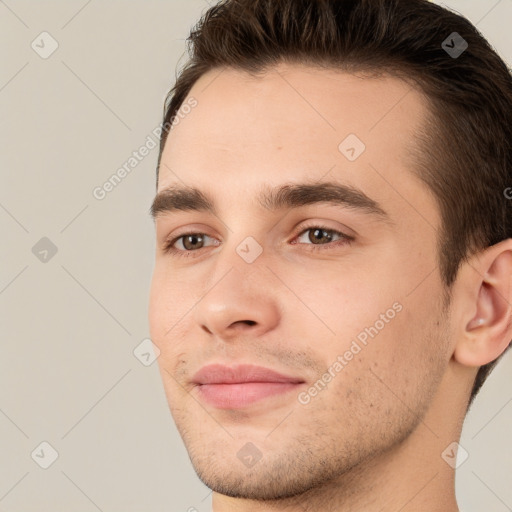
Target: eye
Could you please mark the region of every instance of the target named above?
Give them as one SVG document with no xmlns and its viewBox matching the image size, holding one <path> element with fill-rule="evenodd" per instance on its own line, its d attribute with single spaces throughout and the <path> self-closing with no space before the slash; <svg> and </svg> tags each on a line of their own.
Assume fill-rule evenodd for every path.
<svg viewBox="0 0 512 512">
<path fill-rule="evenodd" d="M 307 250 L 325 250 L 347 244 L 351 243 L 354 239 L 353 237 L 336 230 L 331 229 L 327 227 L 319 225 L 314 225 L 302 230 L 296 238 L 300 241 L 302 239 L 299 243 L 312 246 Z M 333 238 L 338 238 L 338 240 L 333 240 Z M 292 242 L 293 244 L 297 244 L 296 242 Z"/>
<path fill-rule="evenodd" d="M 331 229 L 327 227 L 315 224 L 315 225 L 302 229 L 294 239 L 303 240 L 298 243 L 291 241 L 292 245 L 302 245 L 309 246 L 308 250 L 314 251 L 319 250 L 325 250 L 348 244 L 352 242 L 355 238 L 339 231 Z M 220 242 L 209 236 L 203 233 L 198 232 L 194 233 L 191 232 L 175 237 L 164 243 L 163 251 L 168 254 L 172 254 L 178 257 L 191 257 L 201 249 L 207 247 L 204 242 L 208 239 L 216 241 L 210 245 L 218 246 Z"/>
<path fill-rule="evenodd" d="M 212 238 L 203 233 L 185 233 L 166 242 L 164 246 L 164 252 L 169 253 L 184 253 L 185 257 L 189 255 L 185 253 L 196 252 L 199 249 L 205 247 L 205 239 Z"/>
</svg>

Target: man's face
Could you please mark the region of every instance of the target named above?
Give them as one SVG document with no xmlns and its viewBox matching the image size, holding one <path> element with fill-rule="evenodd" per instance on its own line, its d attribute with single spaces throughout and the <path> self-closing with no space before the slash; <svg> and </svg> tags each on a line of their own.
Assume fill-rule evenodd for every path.
<svg viewBox="0 0 512 512">
<path fill-rule="evenodd" d="M 433 197 L 414 175 L 405 153 L 422 121 L 426 107 L 422 95 L 394 77 L 364 78 L 339 72 L 284 65 L 258 78 L 230 69 L 205 74 L 189 93 L 198 103 L 172 130 L 163 151 L 158 192 L 174 187 L 196 187 L 213 200 L 216 212 L 166 209 L 171 201 L 160 200 L 156 223 L 157 250 L 150 302 L 150 336 L 161 352 L 158 361 L 170 408 L 198 475 L 210 488 L 223 494 L 258 499 L 280 498 L 304 492 L 396 447 L 418 426 L 431 404 L 450 359 L 450 342 L 444 335 L 447 325 L 442 306 L 443 287 L 437 265 L 436 236 L 441 220 Z M 283 185 L 317 185 L 329 182 L 356 190 L 373 200 L 364 204 L 360 196 L 345 195 L 346 203 L 298 201 L 276 209 L 264 207 L 258 197 Z M 237 384 L 199 384 L 194 374 L 211 363 L 235 368 L 242 364 L 257 365 L 294 378 L 293 384 Z M 193 232 L 199 235 L 177 239 L 172 253 L 164 251 L 165 242 Z"/>
</svg>

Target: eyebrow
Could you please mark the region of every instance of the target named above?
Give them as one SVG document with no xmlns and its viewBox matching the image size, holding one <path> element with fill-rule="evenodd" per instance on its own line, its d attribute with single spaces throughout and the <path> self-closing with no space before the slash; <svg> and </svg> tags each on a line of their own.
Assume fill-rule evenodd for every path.
<svg viewBox="0 0 512 512">
<path fill-rule="evenodd" d="M 351 186 L 332 182 L 322 182 L 320 183 L 294 183 L 281 185 L 275 188 L 264 185 L 256 199 L 263 208 L 272 211 L 295 208 L 316 204 L 325 203 L 357 210 L 370 215 L 381 221 L 392 223 L 388 213 L 374 200 L 368 196 L 361 190 Z M 160 215 L 180 211 L 200 211 L 218 216 L 214 200 L 209 194 L 193 187 L 178 185 L 173 185 L 164 189 L 157 194 L 150 209 L 151 216 L 155 219 Z"/>
</svg>

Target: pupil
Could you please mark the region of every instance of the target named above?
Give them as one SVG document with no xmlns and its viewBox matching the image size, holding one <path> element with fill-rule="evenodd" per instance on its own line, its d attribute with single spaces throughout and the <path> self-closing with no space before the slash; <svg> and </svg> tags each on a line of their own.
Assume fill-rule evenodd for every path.
<svg viewBox="0 0 512 512">
<path fill-rule="evenodd" d="M 193 235 L 188 235 L 185 239 L 184 245 L 186 249 L 193 249 L 195 244 L 199 243 L 197 241 L 199 240 L 200 242 L 202 238 L 201 236 Z M 189 246 L 193 245 L 192 246 L 192 247 Z"/>
<path fill-rule="evenodd" d="M 313 233 L 314 233 L 314 240 L 312 240 L 313 242 L 316 241 L 322 240 L 322 238 L 325 238 L 322 235 L 327 233 L 327 231 L 322 229 L 315 229 Z M 326 235 L 325 237 L 329 242 L 331 238 L 331 236 L 330 235 Z"/>
</svg>

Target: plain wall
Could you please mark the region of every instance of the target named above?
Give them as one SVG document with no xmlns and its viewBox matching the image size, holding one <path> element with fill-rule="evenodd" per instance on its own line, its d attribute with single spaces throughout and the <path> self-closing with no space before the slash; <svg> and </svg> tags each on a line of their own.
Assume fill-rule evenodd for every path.
<svg viewBox="0 0 512 512">
<path fill-rule="evenodd" d="M 170 415 L 156 363 L 146 367 L 132 352 L 148 336 L 147 307 L 154 252 L 154 230 L 148 211 L 155 191 L 156 147 L 101 200 L 93 195 L 152 135 L 161 120 L 164 97 L 174 82 L 176 65 L 183 62 L 186 36 L 208 4 L 203 0 L 139 1 L 6 1 L 0 3 L 0 170 L 2 177 L 0 192 L 0 302 L 2 338 L 0 348 L 0 511 L 164 511 L 211 510 L 211 493 L 196 476 Z M 456 489 L 461 510 L 504 512 L 512 508 L 512 354 L 508 354 L 489 378 L 466 419 L 460 443 L 470 455 L 457 471 Z M 444 3 L 466 15 L 484 34 L 507 62 L 512 62 L 512 1 L 456 0 Z M 36 464 L 52 454 L 44 440 L 58 452 L 58 459 L 46 470 Z M 57 50 L 46 59 L 40 56 L 51 49 L 58 42 Z"/>
</svg>

